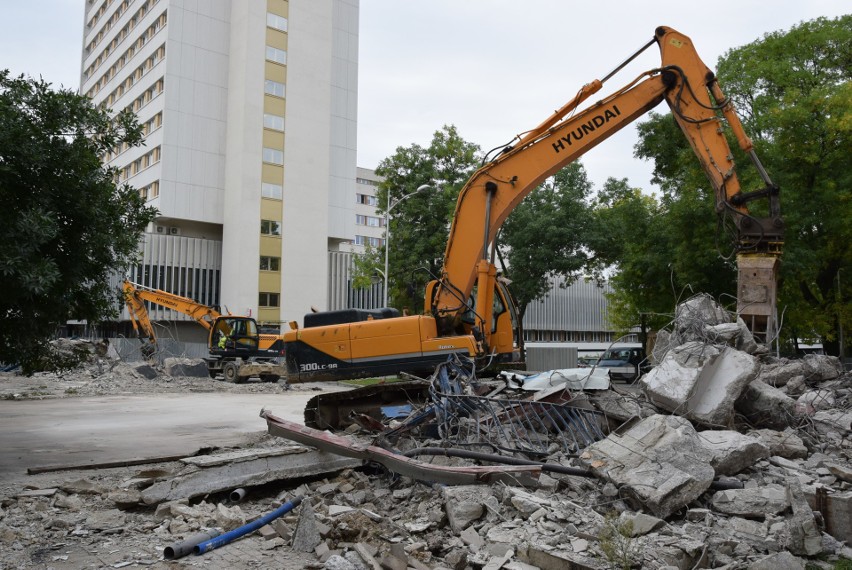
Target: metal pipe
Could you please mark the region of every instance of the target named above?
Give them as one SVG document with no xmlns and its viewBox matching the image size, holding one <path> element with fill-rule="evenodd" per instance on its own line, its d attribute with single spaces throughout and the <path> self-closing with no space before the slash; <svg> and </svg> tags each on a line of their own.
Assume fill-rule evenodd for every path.
<svg viewBox="0 0 852 570">
<path fill-rule="evenodd" d="M 183 557 L 193 552 L 195 547 L 202 542 L 208 541 L 216 537 L 221 533 L 217 530 L 209 531 L 195 534 L 184 540 L 165 547 L 163 554 L 166 560 L 171 560 Z"/>
<path fill-rule="evenodd" d="M 408 457 L 415 457 L 421 455 L 441 455 L 451 457 L 455 457 L 500 463 L 508 465 L 521 465 L 540 466 L 542 471 L 548 471 L 562 474 L 585 477 L 594 477 L 593 473 L 587 469 L 547 463 L 517 458 L 466 450 L 430 447 L 410 449 L 402 454 Z"/>
<path fill-rule="evenodd" d="M 238 503 L 242 501 L 245 497 L 247 492 L 244 488 L 239 488 L 234 490 L 230 493 L 229 498 L 233 503 Z"/>
<path fill-rule="evenodd" d="M 302 502 L 303 497 L 299 496 L 287 502 L 277 509 L 262 517 L 254 521 L 214 538 L 196 545 L 193 551 L 196 555 L 200 555 L 227 544 L 266 525 L 273 520 L 291 511 Z"/>
</svg>

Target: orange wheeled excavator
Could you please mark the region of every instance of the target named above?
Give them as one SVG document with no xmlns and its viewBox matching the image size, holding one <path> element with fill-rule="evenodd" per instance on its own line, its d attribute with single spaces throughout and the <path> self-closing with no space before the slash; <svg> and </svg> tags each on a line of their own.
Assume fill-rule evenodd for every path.
<svg viewBox="0 0 852 570">
<path fill-rule="evenodd" d="M 149 358 L 156 352 L 157 344 L 156 334 L 145 305 L 146 301 L 188 315 L 208 331 L 208 344 L 209 356 L 205 359 L 211 379 L 220 374 L 228 382 L 241 382 L 252 376 L 258 377 L 263 381 L 273 382 L 286 375 L 284 366 L 276 362 L 283 354 L 284 349 L 282 336 L 259 333 L 256 321 L 252 317 L 223 314 L 215 309 L 188 298 L 157 289 L 152 289 L 126 281 L 122 284 L 124 297 L 132 325 L 142 344 L 141 353 Z"/>
<path fill-rule="evenodd" d="M 777 271 L 784 236 L 778 191 L 761 164 L 730 101 L 725 96 L 713 72 L 701 61 L 690 38 L 668 27 L 658 27 L 652 40 L 607 76 L 583 86 L 572 100 L 525 134 L 474 173 L 459 194 L 446 249 L 442 274 L 427 286 L 425 298 L 426 315 L 400 316 L 390 308 L 374 312 L 338 311 L 307 315 L 301 328 L 294 322 L 284 336 L 289 382 L 310 379 L 338 379 L 431 369 L 453 352 L 476 358 L 481 365 L 520 360 L 522 347 L 516 308 L 493 263 L 496 233 L 521 200 L 546 179 L 665 100 L 715 190 L 717 215 L 734 221 L 738 271 L 738 312 L 758 340 L 768 342 L 774 331 Z M 657 44 L 662 58 L 660 66 L 645 72 L 625 86 L 578 111 L 579 106 L 602 88 L 603 84 L 648 47 Z M 724 129 L 725 121 L 759 172 L 766 186 L 753 191 L 742 191 Z M 748 203 L 760 199 L 768 201 L 768 216 L 759 218 L 749 212 Z"/>
</svg>

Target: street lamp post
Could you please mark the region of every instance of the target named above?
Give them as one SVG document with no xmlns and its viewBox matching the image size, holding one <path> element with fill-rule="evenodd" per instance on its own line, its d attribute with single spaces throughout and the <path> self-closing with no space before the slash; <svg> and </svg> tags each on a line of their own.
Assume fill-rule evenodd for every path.
<svg viewBox="0 0 852 570">
<path fill-rule="evenodd" d="M 388 191 L 387 200 L 387 206 L 385 212 L 385 233 L 386 231 L 385 246 L 384 273 L 383 275 L 384 281 L 384 307 L 388 307 L 388 279 L 389 251 L 390 229 L 389 223 L 390 217 L 390 211 L 406 199 L 418 193 L 432 187 L 427 184 L 423 184 L 410 194 L 404 196 L 398 200 L 391 202 L 390 190 Z"/>
</svg>

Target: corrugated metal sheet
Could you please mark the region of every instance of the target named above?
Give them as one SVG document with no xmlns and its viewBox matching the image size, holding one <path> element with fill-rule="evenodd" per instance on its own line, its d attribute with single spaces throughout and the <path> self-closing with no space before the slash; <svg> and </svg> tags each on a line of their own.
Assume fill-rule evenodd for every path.
<svg viewBox="0 0 852 570">
<path fill-rule="evenodd" d="M 328 306 L 329 310 L 336 310 L 353 308 L 368 309 L 383 307 L 383 282 L 375 282 L 369 288 L 359 289 L 352 286 L 352 277 L 354 257 L 359 254 L 348 252 L 330 251 L 329 256 L 329 275 Z"/>
<path fill-rule="evenodd" d="M 209 306 L 218 306 L 220 301 L 222 241 L 179 236 L 145 233 L 143 239 L 140 263 L 130 269 L 128 279 L 132 282 L 184 296 Z M 190 317 L 162 306 L 146 303 L 150 320 L 192 320 Z M 121 319 L 126 320 L 130 318 L 123 308 Z"/>
<path fill-rule="evenodd" d="M 607 324 L 608 304 L 604 294 L 612 291 L 608 283 L 601 287 L 595 282 L 580 280 L 567 287 L 563 287 L 561 279 L 552 279 L 550 290 L 545 298 L 529 303 L 524 318 L 524 328 L 530 330 L 573 331 L 606 332 L 611 331 L 611 326 Z"/>
<path fill-rule="evenodd" d="M 527 347 L 526 354 L 527 370 L 532 371 L 543 371 L 570 368 L 576 368 L 578 363 L 578 347 L 573 347 L 555 346 L 551 347 L 538 345 Z"/>
</svg>

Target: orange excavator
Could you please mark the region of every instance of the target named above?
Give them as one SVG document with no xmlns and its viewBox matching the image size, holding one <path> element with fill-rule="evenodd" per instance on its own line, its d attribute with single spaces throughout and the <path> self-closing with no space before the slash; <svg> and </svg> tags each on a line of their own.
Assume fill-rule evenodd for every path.
<svg viewBox="0 0 852 570">
<path fill-rule="evenodd" d="M 141 353 L 149 358 L 157 351 L 157 338 L 144 302 L 156 304 L 190 316 L 208 331 L 208 344 L 209 356 L 205 359 L 210 377 L 221 375 L 226 381 L 239 383 L 254 375 L 263 381 L 274 382 L 286 374 L 284 367 L 275 361 L 283 355 L 284 348 L 282 336 L 259 333 L 256 321 L 252 317 L 222 314 L 215 309 L 188 298 L 157 289 L 151 289 L 125 280 L 123 284 L 124 299 L 133 328 L 142 343 Z"/>
<path fill-rule="evenodd" d="M 302 329 L 294 321 L 284 336 L 289 382 L 305 379 L 337 379 L 431 369 L 453 352 L 476 358 L 482 365 L 519 360 L 523 345 L 515 306 L 494 265 L 495 239 L 502 224 L 522 199 L 546 179 L 665 100 L 716 192 L 716 213 L 736 226 L 735 248 L 738 266 L 738 312 L 758 341 L 768 342 L 774 333 L 778 261 L 784 241 L 778 187 L 774 185 L 755 154 L 753 144 L 711 70 L 701 61 L 690 38 L 670 28 L 658 27 L 652 40 L 607 76 L 583 86 L 576 96 L 535 128 L 517 137 L 516 141 L 474 173 L 459 194 L 446 248 L 442 274 L 427 285 L 425 299 L 428 314 L 402 317 L 389 308 L 372 312 L 338 311 L 306 315 Z M 578 111 L 579 106 L 602 88 L 604 83 L 647 48 L 655 44 L 660 48 L 661 65 L 642 74 L 621 88 Z M 766 186 L 750 192 L 742 191 L 723 129 L 726 122 L 741 149 L 750 157 Z M 749 212 L 748 203 L 760 199 L 768 201 L 768 216 L 758 217 Z"/>
</svg>

